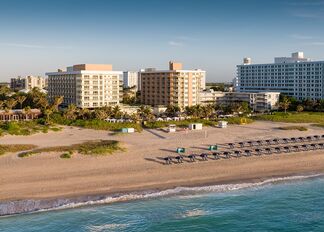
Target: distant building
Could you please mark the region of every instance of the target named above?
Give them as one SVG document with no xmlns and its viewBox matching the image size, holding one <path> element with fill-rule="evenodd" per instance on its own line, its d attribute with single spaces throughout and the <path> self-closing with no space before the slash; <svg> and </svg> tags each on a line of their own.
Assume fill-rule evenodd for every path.
<svg viewBox="0 0 324 232">
<path fill-rule="evenodd" d="M 32 76 L 20 77 L 20 76 L 15 78 L 11 78 L 10 87 L 12 89 L 15 91 L 24 90 L 28 91 L 36 87 L 36 88 L 43 89 L 47 88 L 47 79 L 39 76 Z"/>
<path fill-rule="evenodd" d="M 34 88 L 42 89 L 46 89 L 48 85 L 48 83 L 47 78 L 45 78 L 38 76 L 37 77 L 33 76 L 29 76 L 25 77 L 25 89 L 30 90 Z"/>
<path fill-rule="evenodd" d="M 308 58 L 304 58 L 303 52 L 296 52 L 290 57 L 276 57 L 274 63 L 266 64 L 252 64 L 251 58 L 245 58 L 243 64 L 237 66 L 237 77 L 234 83 L 236 92 L 279 92 L 288 96 L 294 97 L 299 100 L 306 99 L 310 99 L 314 100 L 319 99 L 324 99 L 324 61 L 312 61 Z"/>
<path fill-rule="evenodd" d="M 10 83 L 10 88 L 15 91 L 16 91 L 20 90 L 25 89 L 26 83 L 26 79 L 23 77 L 19 76 L 15 78 L 11 78 Z"/>
<path fill-rule="evenodd" d="M 123 72 L 119 71 L 112 71 L 112 65 L 90 64 L 81 64 L 68 67 L 66 71 L 60 70 L 53 72 L 46 73 L 48 76 L 48 97 L 52 102 L 56 96 L 64 96 L 64 101 L 62 105 L 74 104 L 80 108 L 93 108 L 107 106 L 113 106 L 119 104 L 121 95 L 120 82 L 121 84 Z"/>
<path fill-rule="evenodd" d="M 141 72 L 141 103 L 143 104 L 155 106 L 158 105 L 177 105 L 182 108 L 189 106 L 195 105 L 199 103 L 199 92 L 205 88 L 205 84 L 206 72 L 202 70 L 198 69 L 190 70 L 184 70 L 181 63 L 169 62 L 169 70 L 157 70 L 153 68 L 149 68 Z"/>
<path fill-rule="evenodd" d="M 139 76 L 137 71 L 126 71 L 124 72 L 123 73 L 123 85 L 126 89 L 127 88 L 135 87 L 136 91 L 138 88 L 138 76 Z"/>
</svg>

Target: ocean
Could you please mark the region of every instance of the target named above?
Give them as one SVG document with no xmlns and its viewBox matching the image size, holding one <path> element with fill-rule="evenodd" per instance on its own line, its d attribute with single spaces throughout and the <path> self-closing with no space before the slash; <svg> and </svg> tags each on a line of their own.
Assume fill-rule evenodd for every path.
<svg viewBox="0 0 324 232">
<path fill-rule="evenodd" d="M 124 202 L 117 202 L 109 204 L 102 204 L 90 205 L 68 209 L 63 209 L 5 217 L 0 218 L 0 231 L 11 232 L 61 232 L 76 231 L 80 232 L 127 231 L 187 231 L 301 231 L 324 231 L 324 180 L 323 176 L 303 177 L 271 179 L 267 181 L 251 184 L 222 185 L 192 188 L 179 188 L 159 193 L 144 195 L 135 200 Z"/>
</svg>

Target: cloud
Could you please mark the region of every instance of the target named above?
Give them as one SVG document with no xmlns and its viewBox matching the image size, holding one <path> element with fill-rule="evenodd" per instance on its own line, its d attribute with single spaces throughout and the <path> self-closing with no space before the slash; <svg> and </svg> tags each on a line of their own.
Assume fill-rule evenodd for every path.
<svg viewBox="0 0 324 232">
<path fill-rule="evenodd" d="M 44 48 L 44 46 L 36 45 L 27 44 L 13 43 L 1 43 L 1 45 L 6 46 L 13 47 L 28 48 Z"/>
<path fill-rule="evenodd" d="M 306 35 L 297 34 L 293 34 L 289 36 L 291 37 L 291 38 L 299 40 L 307 40 L 315 38 L 314 37 Z"/>
<path fill-rule="evenodd" d="M 324 46 L 324 42 L 312 42 L 307 44 L 310 44 L 308 45 L 320 46 Z"/>
<path fill-rule="evenodd" d="M 309 19 L 318 19 L 323 18 L 323 16 L 321 13 L 320 15 L 315 13 L 298 12 L 297 12 L 293 13 L 294 18 L 295 17 Z"/>
<path fill-rule="evenodd" d="M 287 5 L 294 6 L 305 6 L 303 7 L 311 6 L 309 7 L 314 6 L 324 6 L 324 1 L 322 0 L 313 0 L 303 1 L 297 0 L 299 1 L 292 1 L 286 2 Z"/>
<path fill-rule="evenodd" d="M 167 43 L 171 46 L 177 47 L 181 47 L 185 45 L 184 44 L 183 42 L 174 41 L 170 41 Z"/>
</svg>

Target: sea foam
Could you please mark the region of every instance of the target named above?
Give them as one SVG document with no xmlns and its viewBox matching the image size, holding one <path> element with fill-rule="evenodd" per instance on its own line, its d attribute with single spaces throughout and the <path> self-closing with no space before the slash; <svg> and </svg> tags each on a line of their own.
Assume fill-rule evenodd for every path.
<svg viewBox="0 0 324 232">
<path fill-rule="evenodd" d="M 0 215 L 8 215 L 22 213 L 36 212 L 52 210 L 56 210 L 80 207 L 92 205 L 106 204 L 118 202 L 122 202 L 134 200 L 141 200 L 154 198 L 175 196 L 186 197 L 193 197 L 198 194 L 211 193 L 213 192 L 218 193 L 233 191 L 249 188 L 255 188 L 276 183 L 284 182 L 301 180 L 309 178 L 313 178 L 322 176 L 322 174 L 313 174 L 315 175 L 295 176 L 272 178 L 257 182 L 243 183 L 214 185 L 195 187 L 176 187 L 176 188 L 159 191 L 151 191 L 137 192 L 126 194 L 117 194 L 105 196 L 96 196 L 80 197 L 72 199 L 41 200 L 27 200 L 21 201 L 0 203 Z"/>
</svg>

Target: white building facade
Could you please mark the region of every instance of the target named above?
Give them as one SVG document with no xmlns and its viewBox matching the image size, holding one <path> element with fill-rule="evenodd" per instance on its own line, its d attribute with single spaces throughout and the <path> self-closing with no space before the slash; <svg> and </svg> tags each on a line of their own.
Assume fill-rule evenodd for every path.
<svg viewBox="0 0 324 232">
<path fill-rule="evenodd" d="M 120 81 L 122 78 L 123 72 L 119 71 L 112 71 L 111 65 L 96 65 L 84 64 L 80 65 L 76 65 L 67 68 L 67 71 L 58 70 L 58 72 L 45 73 L 48 75 L 48 96 L 51 101 L 57 96 L 64 96 L 64 101 L 62 105 L 68 106 L 70 104 L 74 104 L 80 108 L 94 108 L 106 106 L 113 106 L 119 104 L 120 100 Z"/>
<path fill-rule="evenodd" d="M 135 87 L 137 91 L 139 85 L 138 81 L 139 77 L 139 72 L 135 71 L 124 71 L 123 74 L 123 85 L 126 89 L 127 88 Z"/>
<path fill-rule="evenodd" d="M 306 99 L 310 99 L 315 100 L 320 99 L 324 99 L 324 61 L 312 61 L 309 59 L 304 57 L 302 52 L 296 52 L 290 57 L 276 57 L 274 63 L 266 64 L 252 64 L 250 60 L 244 59 L 244 65 L 237 65 L 237 78 L 234 82 L 236 91 L 241 92 L 279 92 L 288 96 L 294 97 L 299 100 Z"/>
</svg>

